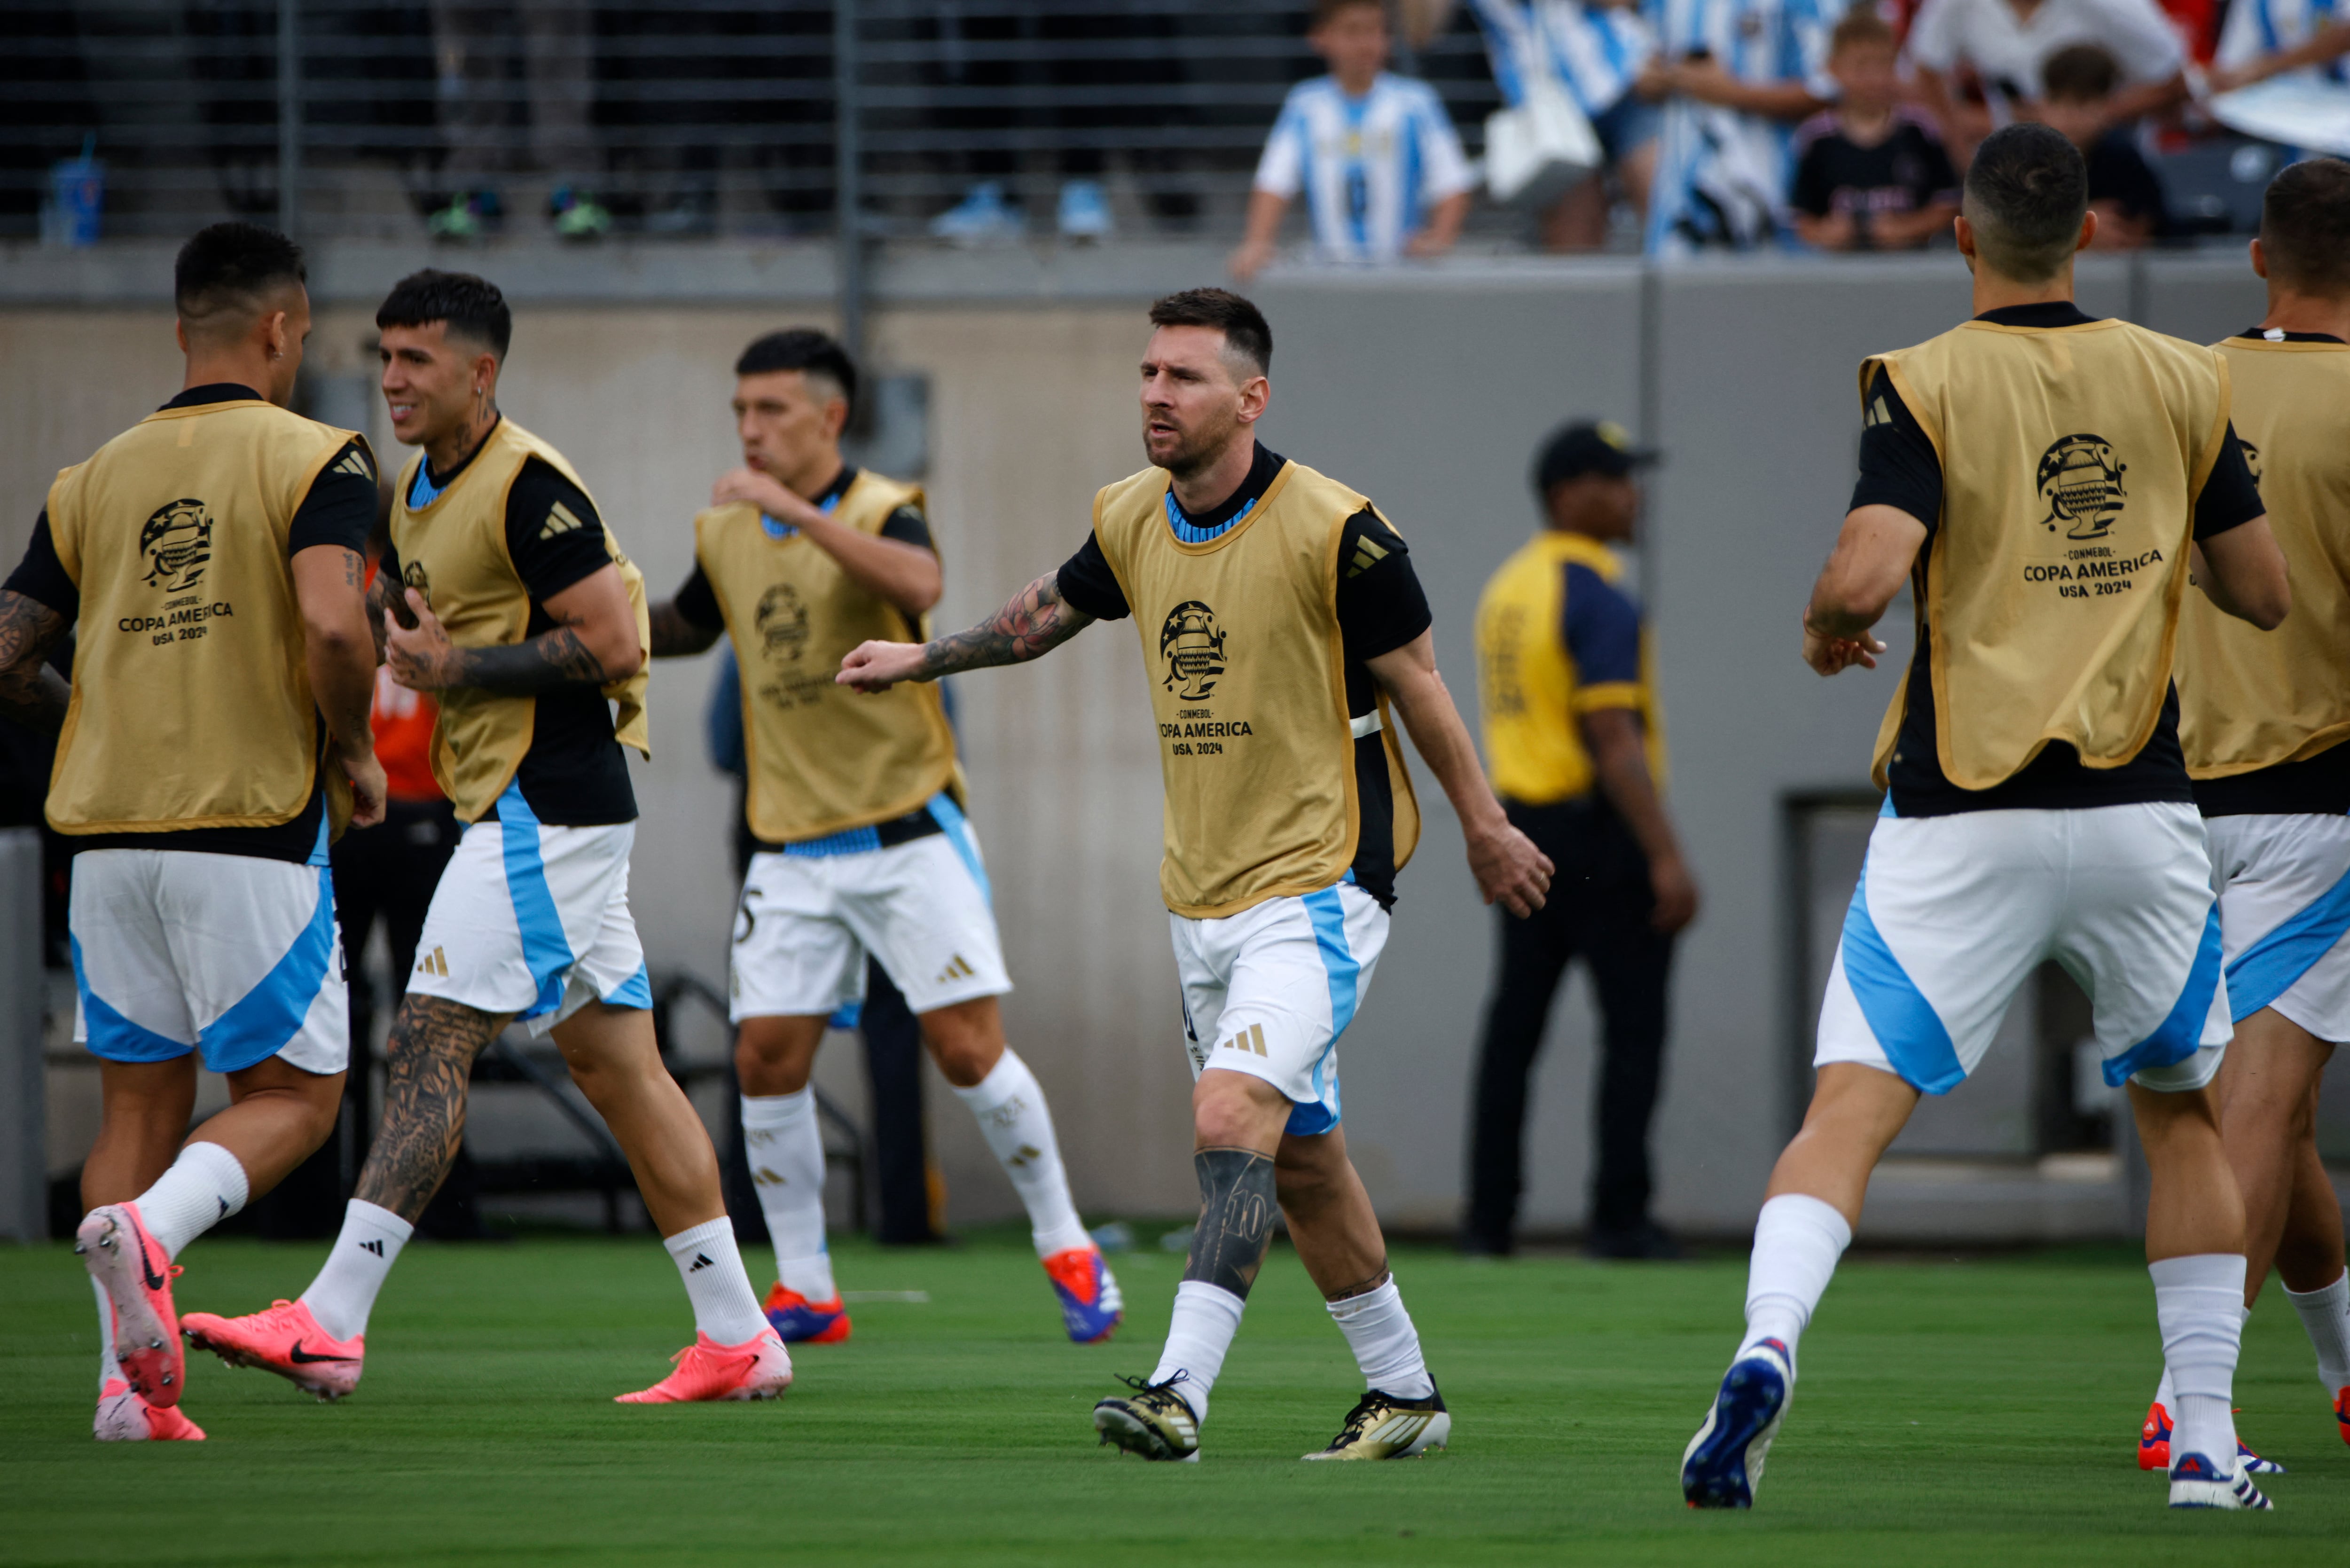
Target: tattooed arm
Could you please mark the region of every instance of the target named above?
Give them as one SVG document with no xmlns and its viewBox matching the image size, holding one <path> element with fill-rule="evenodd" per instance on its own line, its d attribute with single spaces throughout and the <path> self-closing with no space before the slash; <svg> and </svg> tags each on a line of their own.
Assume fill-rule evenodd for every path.
<svg viewBox="0 0 2350 1568">
<path fill-rule="evenodd" d="M 517 644 L 477 648 L 455 646 L 421 593 L 406 590 L 406 601 L 417 622 L 413 630 L 395 626 L 387 628 L 388 663 L 397 682 L 411 689 L 428 691 L 463 687 L 482 688 L 507 695 L 526 695 L 568 684 L 603 685 L 632 676 L 644 661 L 632 607 L 617 565 L 608 565 L 543 602 L 548 616 L 559 623 L 555 628 Z"/>
<path fill-rule="evenodd" d="M 360 1199 L 390 1210 L 411 1223 L 421 1215 L 452 1165 L 463 1133 L 471 1069 L 475 1057 L 497 1034 L 511 1015 L 487 1013 L 442 998 L 411 994 L 402 1003 L 387 1044 L 388 1073 L 383 1113 L 355 1193 Z"/>
<path fill-rule="evenodd" d="M 677 607 L 673 600 L 652 605 L 650 614 L 651 654 L 654 659 L 694 655 L 708 650 L 723 634 L 723 628 L 705 627 L 688 618 Z"/>
<path fill-rule="evenodd" d="M 71 691 L 68 681 L 46 664 L 47 655 L 69 628 L 67 618 L 36 599 L 0 588 L 0 713 L 44 734 L 55 735 L 61 728 Z"/>
<path fill-rule="evenodd" d="M 1095 619 L 1061 598 L 1057 570 L 1038 577 L 993 616 L 975 628 L 920 645 L 868 640 L 846 657 L 836 682 L 867 692 L 879 692 L 902 680 L 931 680 L 962 670 L 1033 660 L 1069 639 Z"/>
</svg>

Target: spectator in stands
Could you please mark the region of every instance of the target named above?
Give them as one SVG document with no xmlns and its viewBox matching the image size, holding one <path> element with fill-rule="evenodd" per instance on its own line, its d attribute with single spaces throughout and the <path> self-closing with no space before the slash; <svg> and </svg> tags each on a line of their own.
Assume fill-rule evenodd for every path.
<svg viewBox="0 0 2350 1568">
<path fill-rule="evenodd" d="M 2036 116 L 2074 142 L 2086 161 L 2089 205 L 2100 221 L 2093 249 L 2134 250 L 2165 235 L 2168 225 L 2163 188 L 2158 176 L 2136 145 L 2127 124 L 2116 122 L 2112 108 L 2121 72 L 2112 54 L 2094 44 L 2080 44 L 2060 50 L 2047 60 L 2042 78 L 2043 98 Z"/>
<path fill-rule="evenodd" d="M 1545 250 L 1592 251 L 1605 246 L 1610 222 L 1610 181 L 1644 225 L 1655 169 L 1661 111 L 1635 89 L 1656 48 L 1656 33 L 1635 0 L 1471 0 L 1498 84 L 1508 102 L 1523 97 L 1519 80 L 1537 69 L 1555 78 L 1590 122 L 1607 161 L 1600 171 L 1563 196 L 1542 218 L 1541 236 Z"/>
<path fill-rule="evenodd" d="M 2209 84 L 2213 92 L 2226 91 L 2290 72 L 2338 84 L 2350 79 L 2343 57 L 2350 51 L 2350 18 L 2335 0 L 2233 0 L 2224 22 Z"/>
<path fill-rule="evenodd" d="M 1703 246 L 1755 247 L 1776 238 L 1790 173 L 1793 129 L 1833 101 L 1838 89 L 1825 71 L 1830 30 L 1845 7 L 1841 0 L 1688 0 L 1663 8 L 1659 51 L 1642 76 L 1639 91 L 1666 106 L 1647 233 L 1649 252 L 1669 254 Z"/>
<path fill-rule="evenodd" d="M 1804 243 L 1829 251 L 1918 249 L 1949 229 L 1960 206 L 1957 178 L 1936 130 L 1924 116 L 1898 102 L 1897 45 L 1892 29 L 1874 10 L 1864 8 L 1846 13 L 1832 33 L 1828 70 L 1841 89 L 1837 106 L 1805 121 L 1795 136 L 1796 170 L 1791 200 L 1795 228 Z"/>
<path fill-rule="evenodd" d="M 2187 99 L 2186 57 L 2177 34 L 2154 0 L 1926 0 L 1908 38 L 1919 97 L 1942 130 L 1945 142 L 1960 167 L 1970 161 L 1974 146 L 1992 129 L 2015 119 L 2043 119 L 2035 101 L 2044 68 L 2053 55 L 2074 44 L 2095 43 L 2106 48 L 2118 64 L 2122 82 L 2106 107 L 2112 123 L 2119 125 Z M 1979 107 L 1965 93 L 1960 78 L 1970 76 L 1982 95 Z"/>
<path fill-rule="evenodd" d="M 1427 84 L 1385 72 L 1391 42 L 1381 0 L 1317 0 L 1309 43 L 1332 66 L 1331 74 L 1295 86 L 1284 103 L 1255 174 L 1244 239 L 1229 262 L 1235 277 L 1246 282 L 1273 259 L 1280 223 L 1290 202 L 1304 191 L 1319 253 L 1331 260 L 1371 264 L 1440 254 L 1454 244 L 1467 209 L 1471 181 L 1465 157 L 1442 102 Z"/>
<path fill-rule="evenodd" d="M 572 241 L 598 239 L 612 227 L 612 213 L 592 194 L 602 160 L 588 124 L 594 98 L 594 16 L 588 0 L 514 0 L 507 5 L 473 0 L 433 0 L 432 16 L 440 80 L 440 130 L 449 153 L 439 173 L 451 197 L 428 221 L 435 239 L 476 240 L 501 225 L 504 213 L 501 180 L 529 166 L 555 181 L 547 213 L 556 235 Z M 519 57 L 529 116 L 528 160 L 519 157 L 507 126 L 510 66 Z"/>
</svg>

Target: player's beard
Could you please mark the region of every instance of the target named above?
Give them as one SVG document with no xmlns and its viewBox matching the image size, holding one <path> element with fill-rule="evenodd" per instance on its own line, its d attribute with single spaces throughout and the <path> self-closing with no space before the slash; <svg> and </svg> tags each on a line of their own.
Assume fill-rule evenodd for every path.
<svg viewBox="0 0 2350 1568">
<path fill-rule="evenodd" d="M 1163 455 L 1152 455 L 1152 461 L 1179 480 L 1187 480 L 1212 465 L 1225 450 L 1239 424 L 1232 410 L 1223 410 L 1220 415 L 1211 415 L 1195 428 L 1185 429 L 1179 423 L 1176 445 Z"/>
</svg>

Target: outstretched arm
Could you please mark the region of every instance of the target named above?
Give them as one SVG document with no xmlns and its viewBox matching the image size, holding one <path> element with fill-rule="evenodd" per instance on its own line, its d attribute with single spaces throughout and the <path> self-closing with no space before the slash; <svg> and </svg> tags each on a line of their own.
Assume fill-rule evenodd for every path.
<svg viewBox="0 0 2350 1568">
<path fill-rule="evenodd" d="M 0 713 L 41 733 L 54 735 L 60 730 L 71 693 L 68 683 L 45 662 L 48 652 L 68 629 L 68 619 L 36 599 L 0 588 Z"/>
<path fill-rule="evenodd" d="M 1414 745 L 1443 787 L 1459 817 L 1467 841 L 1470 866 L 1485 903 L 1501 902 L 1513 914 L 1523 918 L 1543 907 L 1555 867 L 1506 817 L 1482 769 L 1472 742 L 1434 661 L 1432 633 L 1424 631 L 1407 645 L 1366 661 L 1367 668 L 1389 697 Z"/>
<path fill-rule="evenodd" d="M 1035 579 L 991 618 L 974 628 L 920 645 L 869 640 L 848 653 L 836 681 L 864 692 L 880 692 L 903 680 L 930 680 L 962 670 L 1026 661 L 1039 657 L 1075 636 L 1094 619 L 1061 598 L 1057 569 Z"/>
</svg>

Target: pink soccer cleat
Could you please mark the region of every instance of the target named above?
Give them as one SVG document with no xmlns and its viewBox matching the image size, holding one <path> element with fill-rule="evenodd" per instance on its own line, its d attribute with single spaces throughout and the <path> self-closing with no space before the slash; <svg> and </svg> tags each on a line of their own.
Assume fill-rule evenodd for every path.
<svg viewBox="0 0 2350 1568">
<path fill-rule="evenodd" d="M 207 1434 L 176 1407 L 154 1407 L 130 1389 L 127 1382 L 117 1378 L 107 1382 L 98 1402 L 93 1425 L 93 1438 L 100 1441 L 177 1440 L 203 1441 Z"/>
<path fill-rule="evenodd" d="M 278 1300 L 264 1312 L 231 1319 L 206 1313 L 192 1313 L 181 1321 L 189 1344 L 213 1352 L 230 1366 L 256 1367 L 288 1379 L 326 1403 L 338 1400 L 354 1392 L 363 1371 L 364 1336 L 344 1342 L 332 1339 L 319 1326 L 304 1303 Z"/>
<path fill-rule="evenodd" d="M 779 1336 L 770 1328 L 751 1341 L 737 1345 L 723 1345 L 698 1331 L 694 1345 L 674 1355 L 675 1371 L 648 1389 L 615 1397 L 615 1402 L 650 1404 L 679 1402 L 764 1400 L 781 1397 L 794 1378 L 789 1355 Z"/>
<path fill-rule="evenodd" d="M 90 1211 L 77 1229 L 75 1251 L 113 1304 L 115 1354 L 129 1386 L 152 1407 L 167 1408 L 179 1401 L 185 1376 L 184 1356 L 169 1282 L 181 1272 L 144 1227 L 134 1202 L 101 1206 Z"/>
<path fill-rule="evenodd" d="M 2160 1470 L 2168 1473 L 2171 1467 L 2170 1456 L 2173 1424 L 2168 1408 L 2158 1401 L 2150 1405 L 2147 1416 L 2141 1428 L 2138 1450 L 2138 1464 L 2140 1470 Z M 2238 1449 L 2239 1469 L 2249 1474 L 2286 1474 L 2285 1466 L 2255 1454 L 2240 1438 Z M 2350 1429 L 2345 1429 L 2345 1442 L 2350 1442 Z"/>
</svg>

